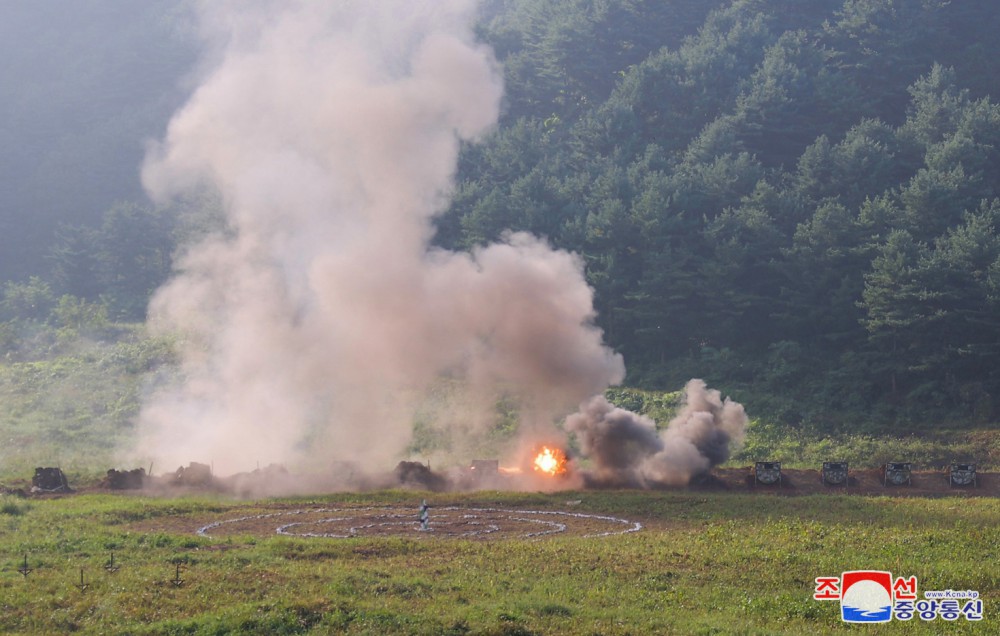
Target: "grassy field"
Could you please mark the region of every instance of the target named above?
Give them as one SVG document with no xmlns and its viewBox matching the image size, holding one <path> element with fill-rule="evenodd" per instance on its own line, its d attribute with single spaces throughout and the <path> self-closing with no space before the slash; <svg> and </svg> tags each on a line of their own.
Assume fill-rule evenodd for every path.
<svg viewBox="0 0 1000 636">
<path fill-rule="evenodd" d="M 109 468 L 126 469 L 149 466 L 149 457 L 130 457 L 127 449 L 134 444 L 141 400 L 172 380 L 176 371 L 176 356 L 171 339 L 151 337 L 140 324 L 108 324 L 97 334 L 84 335 L 69 328 L 57 329 L 40 325 L 24 327 L 19 337 L 5 344 L 0 328 L 0 482 L 27 480 L 37 466 L 59 466 L 74 486 L 97 482 Z M 745 466 L 757 461 L 781 461 L 788 468 L 816 468 L 828 460 L 850 461 L 852 468 L 876 467 L 888 461 L 911 461 L 919 471 L 945 466 L 951 461 L 976 462 L 982 470 L 1000 470 L 1000 432 L 996 426 L 981 428 L 925 426 L 916 431 L 872 434 L 859 431 L 830 434 L 778 424 L 754 417 L 743 442 L 726 466 Z M 645 391 L 632 388 L 609 388 L 606 396 L 617 405 L 650 416 L 664 427 L 672 418 L 681 399 L 680 392 Z M 436 418 L 435 408 L 448 409 L 449 384 L 442 381 L 415 416 L 411 449 L 415 458 L 434 453 L 440 432 L 430 426 Z M 502 456 L 516 429 L 518 417 L 515 404 L 499 401 L 492 445 L 458 459 L 464 463 L 472 454 L 487 457 Z M 176 466 L 157 466 L 158 471 L 173 470 Z"/>
<path fill-rule="evenodd" d="M 90 633 L 141 634 L 316 633 L 387 634 L 745 634 L 908 633 L 1000 633 L 1000 500 L 988 498 L 935 499 L 844 496 L 788 497 L 724 493 L 646 492 L 479 493 L 438 495 L 395 491 L 270 502 L 207 498 L 157 499 L 136 496 L 86 495 L 40 500 L 5 498 L 0 503 L 0 632 L 25 634 Z M 240 535 L 206 539 L 191 532 L 204 520 L 232 518 L 267 505 L 405 505 L 414 509 L 425 496 L 433 506 L 460 505 L 610 514 L 644 523 L 641 532 L 607 537 L 479 540 L 395 537 L 338 539 Z M 880 569 L 918 577 L 920 589 L 977 589 L 985 599 L 986 618 L 980 623 L 913 620 L 860 628 L 840 623 L 838 603 L 813 601 L 814 578 L 854 569 Z M 112 575 L 103 570 L 112 550 L 121 569 Z M 26 554 L 32 571 L 26 578 L 17 572 Z M 182 564 L 180 587 L 170 583 Z M 78 590 L 81 568 L 88 588 Z"/>
</svg>

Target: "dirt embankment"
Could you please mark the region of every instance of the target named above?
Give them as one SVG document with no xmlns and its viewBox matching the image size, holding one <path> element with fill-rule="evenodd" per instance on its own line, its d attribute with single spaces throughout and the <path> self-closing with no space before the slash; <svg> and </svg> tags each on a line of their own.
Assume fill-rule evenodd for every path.
<svg viewBox="0 0 1000 636">
<path fill-rule="evenodd" d="M 55 498 L 89 492 L 124 492 L 168 497 L 203 492 L 212 492 L 242 497 L 264 497 L 311 493 L 316 494 L 349 491 L 368 491 L 392 488 L 445 491 L 506 490 L 579 490 L 579 481 L 572 482 L 577 486 L 552 484 L 553 488 L 540 488 L 540 482 L 534 480 L 528 488 L 515 476 L 494 475 L 489 479 L 448 479 L 418 464 L 403 461 L 394 473 L 383 479 L 322 480 L 302 478 L 279 467 L 271 467 L 223 478 L 214 477 L 208 467 L 196 464 L 162 476 L 149 477 L 140 469 L 133 471 L 108 471 L 108 477 L 98 484 L 78 487 L 41 488 L 22 481 L 0 487 L 0 494 L 40 498 Z M 780 478 L 773 483 L 763 483 L 755 477 L 753 466 L 743 468 L 716 468 L 706 475 L 694 478 L 688 486 L 668 489 L 744 493 L 751 495 L 782 495 L 833 494 L 905 496 L 955 496 L 1000 497 L 1000 473 L 977 473 L 974 483 L 962 486 L 953 484 L 948 471 L 913 471 L 905 483 L 896 485 L 886 480 L 882 469 L 850 469 L 846 480 L 834 485 L 824 481 L 822 471 L 817 469 L 781 469 Z"/>
</svg>

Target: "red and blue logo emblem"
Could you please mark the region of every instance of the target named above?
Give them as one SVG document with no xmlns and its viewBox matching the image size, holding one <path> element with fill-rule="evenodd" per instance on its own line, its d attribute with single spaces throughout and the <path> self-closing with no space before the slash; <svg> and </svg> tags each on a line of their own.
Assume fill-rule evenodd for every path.
<svg viewBox="0 0 1000 636">
<path fill-rule="evenodd" d="M 889 622 L 892 618 L 892 611 L 894 600 L 892 574 L 886 571 L 870 571 L 864 570 L 843 572 L 841 580 L 841 612 L 843 621 L 853 623 L 874 623 Z"/>
<path fill-rule="evenodd" d="M 850 623 L 884 623 L 895 619 L 907 622 L 917 616 L 925 622 L 941 618 L 946 621 L 954 621 L 963 615 L 967 621 L 982 621 L 984 615 L 983 602 L 977 590 L 936 590 L 924 592 L 924 599 L 918 598 L 918 582 L 916 576 L 893 578 L 891 573 L 886 571 L 858 570 L 844 572 L 839 576 L 816 576 L 813 598 L 819 600 L 840 601 L 842 621 Z"/>
</svg>

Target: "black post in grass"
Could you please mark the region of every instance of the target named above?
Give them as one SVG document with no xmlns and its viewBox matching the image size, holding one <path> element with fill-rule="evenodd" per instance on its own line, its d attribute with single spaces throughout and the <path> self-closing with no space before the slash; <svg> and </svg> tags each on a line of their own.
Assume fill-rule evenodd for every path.
<svg viewBox="0 0 1000 636">
<path fill-rule="evenodd" d="M 183 584 L 183 580 L 180 576 L 180 567 L 181 569 L 180 562 L 176 564 L 175 578 L 170 581 L 175 587 L 179 587 Z"/>
<path fill-rule="evenodd" d="M 27 554 L 24 555 L 24 560 L 23 564 L 17 571 L 22 574 L 22 576 L 26 578 L 30 572 L 34 571 L 28 566 Z"/>
<path fill-rule="evenodd" d="M 114 553 L 112 550 L 110 554 L 110 559 L 108 563 L 103 567 L 108 573 L 112 574 L 118 571 L 121 568 L 115 564 L 114 557 Z"/>
<path fill-rule="evenodd" d="M 80 583 L 75 585 L 81 592 L 85 591 L 89 586 L 89 584 L 85 583 L 84 576 L 84 572 L 83 568 L 80 568 Z"/>
</svg>

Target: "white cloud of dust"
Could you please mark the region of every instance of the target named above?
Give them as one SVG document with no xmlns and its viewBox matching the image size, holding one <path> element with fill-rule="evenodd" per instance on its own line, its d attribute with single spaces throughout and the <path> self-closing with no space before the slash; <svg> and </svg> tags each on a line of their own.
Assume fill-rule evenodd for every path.
<svg viewBox="0 0 1000 636">
<path fill-rule="evenodd" d="M 502 242 L 461 254 L 431 248 L 432 220 L 446 205 L 461 141 L 473 141 L 491 130 L 497 119 L 503 85 L 492 53 L 473 39 L 474 5 L 470 1 L 208 1 L 198 5 L 206 56 L 202 79 L 185 106 L 173 117 L 163 140 L 150 146 L 141 176 L 149 194 L 159 202 L 208 184 L 222 195 L 230 231 L 191 246 L 177 262 L 175 277 L 156 294 L 149 309 L 153 326 L 182 336 L 181 381 L 149 398 L 141 413 L 139 451 L 164 467 L 210 460 L 221 473 L 271 462 L 315 466 L 337 460 L 383 463 L 398 459 L 409 441 L 415 402 L 441 376 L 461 378 L 485 408 L 500 390 L 521 397 L 527 427 L 544 426 L 624 377 L 623 360 L 603 344 L 580 259 L 525 233 L 510 234 Z"/>
</svg>

